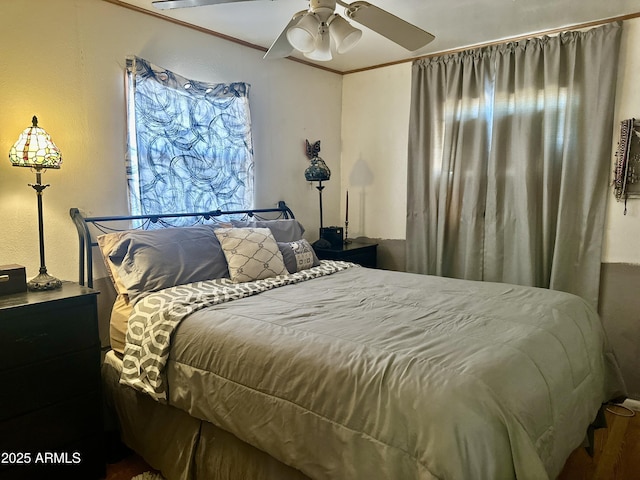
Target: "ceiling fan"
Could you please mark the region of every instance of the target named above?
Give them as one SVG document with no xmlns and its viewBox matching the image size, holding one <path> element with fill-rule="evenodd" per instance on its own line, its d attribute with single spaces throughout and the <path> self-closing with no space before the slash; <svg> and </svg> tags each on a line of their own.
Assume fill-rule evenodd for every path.
<svg viewBox="0 0 640 480">
<path fill-rule="evenodd" d="M 309 0 L 309 9 L 295 13 L 284 29 L 272 44 L 264 57 L 269 59 L 286 57 L 296 49 L 312 60 L 325 61 L 332 60 L 331 43 L 338 54 L 344 53 L 354 46 L 363 33 L 335 12 L 337 4 L 344 7 L 346 17 L 363 25 L 410 51 L 415 51 L 432 41 L 435 37 L 431 34 L 412 24 L 388 12 L 365 1 L 358 1 L 348 4 L 340 0 Z M 159 9 L 171 9 L 240 2 L 256 0 L 153 0 L 152 5 Z"/>
</svg>

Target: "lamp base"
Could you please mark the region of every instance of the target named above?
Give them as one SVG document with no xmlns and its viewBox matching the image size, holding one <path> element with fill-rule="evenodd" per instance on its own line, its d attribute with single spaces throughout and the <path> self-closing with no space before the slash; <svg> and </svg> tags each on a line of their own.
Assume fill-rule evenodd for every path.
<svg viewBox="0 0 640 480">
<path fill-rule="evenodd" d="M 34 291 L 41 291 L 50 290 L 62 287 L 62 281 L 44 272 L 31 279 L 27 284 L 28 289 Z"/>
<path fill-rule="evenodd" d="M 330 249 L 332 248 L 332 244 L 328 241 L 326 239 L 320 238 L 311 245 L 315 248 L 326 249 Z"/>
</svg>

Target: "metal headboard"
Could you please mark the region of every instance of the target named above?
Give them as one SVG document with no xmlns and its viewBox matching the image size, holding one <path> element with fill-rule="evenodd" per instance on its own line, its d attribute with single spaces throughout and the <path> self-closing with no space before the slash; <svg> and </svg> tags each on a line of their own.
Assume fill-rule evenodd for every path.
<svg viewBox="0 0 640 480">
<path fill-rule="evenodd" d="M 137 228 L 144 229 L 146 225 L 160 223 L 169 228 L 173 227 L 165 220 L 174 218 L 187 217 L 194 217 L 194 224 L 201 224 L 220 216 L 239 216 L 243 218 L 255 218 L 260 220 L 277 218 L 294 219 L 294 214 L 284 201 L 279 201 L 276 208 L 272 208 L 228 211 L 217 210 L 206 212 L 176 213 L 124 216 L 84 217 L 78 208 L 70 208 L 70 215 L 77 229 L 79 241 L 79 284 L 84 286 L 85 282 L 89 288 L 93 288 L 93 247 L 98 246 L 97 242 L 93 239 L 90 226 L 102 233 L 132 229 L 137 227 L 115 228 L 108 223 L 137 221 L 142 222 L 142 226 Z M 268 217 L 263 217 L 262 214 L 273 214 Z"/>
</svg>

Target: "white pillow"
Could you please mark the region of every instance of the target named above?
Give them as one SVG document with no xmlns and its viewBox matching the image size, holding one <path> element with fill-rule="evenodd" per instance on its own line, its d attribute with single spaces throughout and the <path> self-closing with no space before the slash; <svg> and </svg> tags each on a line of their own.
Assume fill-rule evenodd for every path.
<svg viewBox="0 0 640 480">
<path fill-rule="evenodd" d="M 220 243 L 228 264 L 230 278 L 235 283 L 246 282 L 268 278 L 289 273 L 284 264 L 282 255 L 274 238 L 269 228 L 221 228 L 214 231 Z"/>
</svg>

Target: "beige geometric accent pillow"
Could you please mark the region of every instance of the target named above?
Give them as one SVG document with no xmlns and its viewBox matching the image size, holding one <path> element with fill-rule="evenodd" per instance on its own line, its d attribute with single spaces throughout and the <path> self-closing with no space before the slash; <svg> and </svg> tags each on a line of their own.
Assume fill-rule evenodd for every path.
<svg viewBox="0 0 640 480">
<path fill-rule="evenodd" d="M 269 228 L 221 228 L 214 231 L 221 245 L 228 264 L 230 279 L 235 283 L 248 282 L 283 275 L 288 273 L 284 263 L 282 255 L 274 238 Z"/>
</svg>

